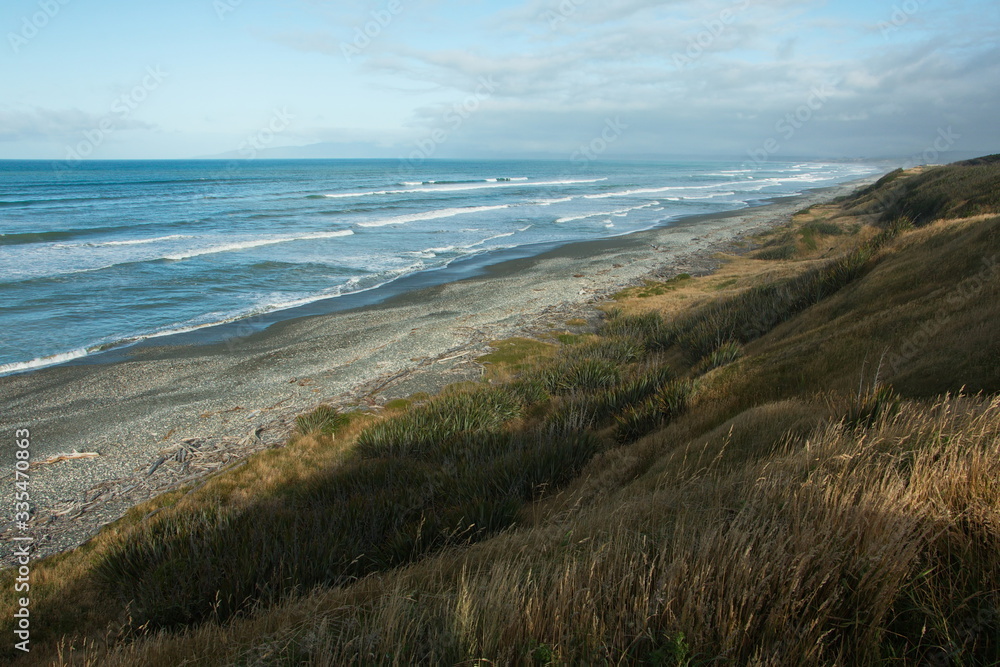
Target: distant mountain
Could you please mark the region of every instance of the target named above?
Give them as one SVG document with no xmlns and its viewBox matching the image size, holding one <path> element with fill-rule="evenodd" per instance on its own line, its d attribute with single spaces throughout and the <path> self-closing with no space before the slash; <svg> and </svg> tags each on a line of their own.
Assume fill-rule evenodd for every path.
<svg viewBox="0 0 1000 667">
<path fill-rule="evenodd" d="M 197 156 L 197 159 L 338 159 L 365 158 L 403 158 L 403 151 L 397 147 L 380 147 L 371 143 L 358 141 L 360 142 L 324 142 L 298 146 L 288 146 L 256 149 L 249 145 L 237 150 L 211 155 Z"/>
</svg>

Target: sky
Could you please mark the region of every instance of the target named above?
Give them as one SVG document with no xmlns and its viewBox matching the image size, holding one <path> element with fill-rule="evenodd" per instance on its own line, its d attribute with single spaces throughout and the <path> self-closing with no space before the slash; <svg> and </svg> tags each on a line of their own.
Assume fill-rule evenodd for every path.
<svg viewBox="0 0 1000 667">
<path fill-rule="evenodd" d="M 598 158 L 716 157 L 913 158 L 946 163 L 949 155 L 1000 153 L 1000 4 L 993 0 L 720 0 L 463 0 L 174 0 L 160 3 L 117 0 L 3 0 L 0 15 L 0 159 L 166 159 L 199 157 L 570 158 L 583 152 Z"/>
</svg>

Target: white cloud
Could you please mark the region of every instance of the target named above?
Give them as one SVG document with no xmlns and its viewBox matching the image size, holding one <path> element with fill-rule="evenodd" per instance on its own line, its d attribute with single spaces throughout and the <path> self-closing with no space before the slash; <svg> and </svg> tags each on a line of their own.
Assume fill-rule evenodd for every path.
<svg viewBox="0 0 1000 667">
<path fill-rule="evenodd" d="M 34 107 L 30 108 L 9 108 L 0 108 L 0 141 L 36 141 L 40 140 L 69 141 L 78 139 L 82 133 L 100 128 L 101 123 L 109 116 L 89 113 L 76 109 L 67 109 L 59 110 Z M 154 129 L 154 125 L 133 119 L 114 117 L 115 130 Z"/>
</svg>

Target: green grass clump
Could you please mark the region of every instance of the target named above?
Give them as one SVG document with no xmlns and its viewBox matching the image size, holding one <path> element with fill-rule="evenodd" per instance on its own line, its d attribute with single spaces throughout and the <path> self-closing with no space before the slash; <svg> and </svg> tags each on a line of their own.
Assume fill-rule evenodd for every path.
<svg viewBox="0 0 1000 667">
<path fill-rule="evenodd" d="M 796 253 L 796 249 L 794 244 L 783 244 L 785 245 L 776 246 L 762 249 L 755 252 L 752 258 L 768 261 L 776 261 L 792 259 Z"/>
<path fill-rule="evenodd" d="M 909 220 L 901 219 L 888 226 L 877 235 L 845 255 L 822 266 L 790 279 L 755 287 L 733 297 L 712 302 L 675 325 L 676 339 L 692 359 L 702 359 L 727 343 L 734 342 L 744 344 L 763 336 L 779 324 L 836 292 L 866 273 L 878 259 L 882 248 L 910 225 Z"/>
<path fill-rule="evenodd" d="M 683 273 L 663 282 L 648 280 L 644 280 L 644 284 L 639 287 L 628 288 L 614 295 L 614 299 L 619 299 L 637 298 L 641 299 L 648 298 L 665 294 L 675 290 L 685 282 L 691 279 L 691 274 Z"/>
<path fill-rule="evenodd" d="M 331 435 L 349 424 L 351 420 L 350 415 L 341 413 L 331 406 L 321 405 L 310 413 L 296 416 L 296 430 L 303 435 L 318 433 L 324 435 Z"/>
<path fill-rule="evenodd" d="M 668 348 L 673 342 L 672 332 L 659 312 L 653 311 L 647 313 L 631 315 L 626 314 L 619 309 L 611 309 L 599 331 L 600 335 L 611 337 L 617 336 L 635 341 L 640 344 L 648 350 L 660 350 Z"/>
<path fill-rule="evenodd" d="M 559 406 L 547 419 L 547 423 L 557 425 L 562 428 L 584 429 L 598 427 L 611 422 L 616 415 L 631 407 L 642 403 L 651 396 L 661 391 L 674 380 L 676 376 L 668 365 L 655 359 L 632 367 L 623 378 L 614 384 L 592 391 L 576 390 L 563 399 Z"/>
<path fill-rule="evenodd" d="M 885 416 L 891 417 L 897 413 L 902 402 L 902 398 L 889 386 L 878 383 L 874 386 L 858 392 L 856 396 L 852 397 L 851 404 L 844 418 L 844 424 L 850 428 L 872 428 L 877 420 Z"/>
<path fill-rule="evenodd" d="M 496 350 L 491 353 L 479 358 L 480 363 L 506 367 L 517 370 L 527 367 L 534 359 L 551 355 L 554 349 L 551 344 L 536 340 L 524 338 L 513 338 L 491 343 Z"/>
<path fill-rule="evenodd" d="M 622 336 L 592 338 L 579 344 L 573 349 L 568 351 L 572 356 L 603 360 L 619 364 L 626 364 L 639 360 L 645 352 L 642 342 Z"/>
<path fill-rule="evenodd" d="M 928 169 L 924 173 L 908 175 L 897 169 L 869 187 L 848 198 L 846 202 L 855 212 L 879 214 L 884 225 L 902 217 L 910 218 L 917 227 L 923 226 L 936 219 L 965 217 L 1000 212 L 1000 191 L 995 187 L 1000 175 L 1000 154 Z"/>
<path fill-rule="evenodd" d="M 584 335 L 565 333 L 555 335 L 556 339 L 563 345 L 573 345 L 578 343 L 586 338 Z"/>
<path fill-rule="evenodd" d="M 506 389 L 514 396 L 524 404 L 529 406 L 542 403 L 549 400 L 550 394 L 547 383 L 543 377 L 526 375 L 511 381 L 505 385 Z"/>
<path fill-rule="evenodd" d="M 620 368 L 617 363 L 604 359 L 592 357 L 582 357 L 575 359 L 568 360 L 555 367 L 555 372 L 550 377 L 555 391 L 561 393 L 583 390 L 596 390 L 612 386 L 620 380 Z"/>
<path fill-rule="evenodd" d="M 444 394 L 436 399 L 407 413 L 370 426 L 359 435 L 355 449 L 361 457 L 373 458 L 417 452 L 439 446 L 458 435 L 466 433 L 494 433 L 499 431 L 506 422 L 520 415 L 525 403 L 520 395 L 504 387 L 480 387 L 471 391 Z"/>
<path fill-rule="evenodd" d="M 830 222 L 820 221 L 816 221 L 807 223 L 801 228 L 804 230 L 809 230 L 814 234 L 833 236 L 843 235 L 846 232 L 838 225 Z"/>
<path fill-rule="evenodd" d="M 404 564 L 443 546 L 477 540 L 512 525 L 524 503 L 569 480 L 605 445 L 595 435 L 551 426 L 523 431 L 504 429 L 505 423 L 521 414 L 530 391 L 523 384 L 520 393 L 506 388 L 483 388 L 473 392 L 448 394 L 362 431 L 356 451 L 343 463 L 245 507 L 207 507 L 201 511 L 152 519 L 102 556 L 96 568 L 97 584 L 112 598 L 129 607 L 134 625 L 152 629 L 198 623 L 210 618 L 224 621 L 260 605 L 272 604 L 296 592 L 322 585 L 340 585 L 367 574 Z"/>
<path fill-rule="evenodd" d="M 409 409 L 413 403 L 413 400 L 401 398 L 399 399 L 395 399 L 387 402 L 384 407 L 386 410 L 399 411 L 405 411 Z"/>
<path fill-rule="evenodd" d="M 660 391 L 677 377 L 669 365 L 654 360 L 639 368 L 631 375 L 615 386 L 608 389 L 603 396 L 603 402 L 608 405 L 610 411 L 619 411 L 630 405 L 640 403 L 648 397 Z"/>
<path fill-rule="evenodd" d="M 618 440 L 623 443 L 632 442 L 660 428 L 684 413 L 687 409 L 694 390 L 694 384 L 688 379 L 679 379 L 666 384 L 653 396 L 638 404 L 629 406 L 616 417 Z"/>
<path fill-rule="evenodd" d="M 696 374 L 703 374 L 734 362 L 742 356 L 742 346 L 738 343 L 734 341 L 729 341 L 722 344 L 712 352 L 701 360 L 696 367 Z"/>
</svg>

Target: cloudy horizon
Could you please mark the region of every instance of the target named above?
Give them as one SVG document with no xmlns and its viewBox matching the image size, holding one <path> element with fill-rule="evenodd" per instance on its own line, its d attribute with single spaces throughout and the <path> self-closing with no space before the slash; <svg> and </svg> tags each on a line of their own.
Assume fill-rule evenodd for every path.
<svg viewBox="0 0 1000 667">
<path fill-rule="evenodd" d="M 387 0 L 368 2 L 188 0 L 152 7 L 112 0 L 97 4 L 62 0 L 13 0 L 0 9 L 5 96 L 0 103 L 0 159 L 148 159 L 216 156 L 401 158 L 568 157 L 591 150 L 598 157 L 738 156 L 746 159 L 931 157 L 1000 152 L 1000 133 L 995 118 L 1000 88 L 1000 7 L 988 2 L 791 2 L 656 0 L 529 0 L 507 3 Z"/>
</svg>

